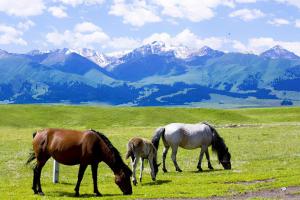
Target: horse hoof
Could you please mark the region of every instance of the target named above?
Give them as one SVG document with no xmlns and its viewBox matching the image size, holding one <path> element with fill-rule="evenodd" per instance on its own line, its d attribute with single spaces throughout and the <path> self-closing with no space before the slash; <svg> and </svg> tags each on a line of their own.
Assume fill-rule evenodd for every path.
<svg viewBox="0 0 300 200">
<path fill-rule="evenodd" d="M 136 187 L 137 184 L 137 181 L 135 180 L 134 179 L 133 183 Z"/>
<path fill-rule="evenodd" d="M 42 192 L 38 192 L 38 195 L 43 196 L 44 196 L 44 193 Z"/>
<path fill-rule="evenodd" d="M 99 197 L 103 195 L 99 192 L 97 192 L 96 191 L 95 196 L 98 196 Z"/>
<path fill-rule="evenodd" d="M 214 168 L 210 166 L 211 167 L 207 167 L 211 170 L 214 170 Z"/>
<path fill-rule="evenodd" d="M 163 171 L 165 173 L 169 172 L 167 170 L 167 169 L 164 168 Z"/>
<path fill-rule="evenodd" d="M 182 170 L 178 168 L 178 169 L 175 170 L 178 172 L 182 172 Z"/>
<path fill-rule="evenodd" d="M 203 169 L 202 168 L 198 168 L 198 172 L 203 172 Z"/>
<path fill-rule="evenodd" d="M 79 197 L 79 193 L 75 193 L 75 197 Z"/>
</svg>

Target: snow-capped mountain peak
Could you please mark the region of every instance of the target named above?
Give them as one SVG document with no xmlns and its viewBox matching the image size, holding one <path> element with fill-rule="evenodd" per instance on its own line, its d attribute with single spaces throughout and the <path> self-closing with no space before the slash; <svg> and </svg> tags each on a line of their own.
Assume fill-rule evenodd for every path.
<svg viewBox="0 0 300 200">
<path fill-rule="evenodd" d="M 175 57 L 181 59 L 186 59 L 190 57 L 191 57 L 191 56 L 195 51 L 196 53 L 196 49 L 193 49 L 186 46 L 175 46 L 171 47 L 174 52 Z"/>
<path fill-rule="evenodd" d="M 261 56 L 270 58 L 274 59 L 279 58 L 294 59 L 298 59 L 299 57 L 295 54 L 294 53 L 289 51 L 285 49 L 279 45 L 277 45 L 268 50 L 260 54 Z"/>
<path fill-rule="evenodd" d="M 46 54 L 46 53 L 50 53 L 52 51 L 48 50 L 44 50 L 46 51 L 40 50 L 36 50 L 38 49 L 34 50 L 33 50 L 27 53 L 27 55 L 33 55 L 31 56 Z"/>
<path fill-rule="evenodd" d="M 160 54 L 166 52 L 168 52 L 170 49 L 166 47 L 166 44 L 164 42 L 160 41 L 155 41 L 149 44 L 146 44 L 140 47 L 135 49 L 133 52 L 136 53 L 144 55 L 151 54 Z"/>
<path fill-rule="evenodd" d="M 80 55 L 90 60 L 100 66 L 100 67 L 104 67 L 111 63 L 111 61 L 110 57 L 109 57 L 104 54 L 94 50 L 85 48 L 81 48 L 83 49 L 76 49 L 75 52 Z"/>
</svg>

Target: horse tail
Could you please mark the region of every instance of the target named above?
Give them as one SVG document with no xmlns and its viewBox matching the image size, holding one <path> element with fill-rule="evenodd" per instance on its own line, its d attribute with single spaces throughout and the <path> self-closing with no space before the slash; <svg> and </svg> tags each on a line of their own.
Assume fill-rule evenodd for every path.
<svg viewBox="0 0 300 200">
<path fill-rule="evenodd" d="M 219 161 L 220 161 L 222 154 L 227 147 L 226 146 L 223 138 L 222 138 L 214 127 L 206 122 L 202 123 L 205 124 L 210 128 L 210 129 L 212 133 L 212 150 L 218 154 L 218 157 Z"/>
<path fill-rule="evenodd" d="M 26 163 L 26 165 L 30 164 L 32 161 L 36 159 L 35 154 L 33 151 L 29 153 L 29 155 L 28 159 Z"/>
<path fill-rule="evenodd" d="M 31 152 L 29 154 L 28 161 L 27 159 L 26 165 L 30 164 L 32 161 L 36 159 L 36 158 L 35 154 L 33 150 L 31 150 Z M 35 132 L 32 134 L 33 138 L 36 136 L 37 132 Z"/>
<path fill-rule="evenodd" d="M 134 156 L 134 147 L 132 143 L 130 141 L 127 146 L 127 152 L 125 157 L 127 160 L 130 156 L 132 160 L 133 161 L 135 157 Z"/>
<path fill-rule="evenodd" d="M 163 127 L 159 127 L 161 128 L 156 129 L 154 136 L 152 138 L 152 142 L 154 146 L 156 149 L 157 150 L 158 150 L 160 138 L 162 137 L 164 140 L 165 128 Z"/>
</svg>

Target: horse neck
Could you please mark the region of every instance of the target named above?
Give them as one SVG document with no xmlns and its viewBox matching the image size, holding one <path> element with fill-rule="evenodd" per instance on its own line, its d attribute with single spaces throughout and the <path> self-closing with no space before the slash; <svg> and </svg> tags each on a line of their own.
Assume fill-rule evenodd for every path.
<svg viewBox="0 0 300 200">
<path fill-rule="evenodd" d="M 218 135 L 215 141 L 214 140 L 213 150 L 217 152 L 219 161 L 221 160 L 219 159 L 223 159 L 221 157 L 225 154 L 227 146 L 226 145 L 223 139 L 224 138 L 222 138 L 219 136 Z"/>
<path fill-rule="evenodd" d="M 152 159 L 153 163 L 156 164 L 157 164 L 157 152 L 155 146 L 153 144 L 149 144 L 149 148 L 151 149 L 150 152 Z"/>
<path fill-rule="evenodd" d="M 114 173 L 114 174 L 118 174 L 120 170 L 122 165 L 121 165 L 122 160 L 118 158 L 117 157 L 116 152 L 115 152 L 110 148 L 108 146 L 104 141 L 103 156 L 103 162 L 105 162 L 111 169 Z"/>
</svg>

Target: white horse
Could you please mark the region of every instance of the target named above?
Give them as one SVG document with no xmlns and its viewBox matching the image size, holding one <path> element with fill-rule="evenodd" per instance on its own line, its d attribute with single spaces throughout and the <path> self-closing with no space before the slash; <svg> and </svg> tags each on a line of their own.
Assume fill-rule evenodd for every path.
<svg viewBox="0 0 300 200">
<path fill-rule="evenodd" d="M 177 152 L 179 146 L 186 149 L 190 149 L 201 148 L 201 150 L 197 167 L 199 171 L 202 171 L 201 164 L 203 157 L 204 152 L 208 162 L 208 168 L 213 169 L 212 165 L 211 165 L 208 151 L 208 147 L 212 144 L 212 150 L 216 152 L 218 156 L 219 163 L 223 165 L 224 169 L 231 169 L 231 164 L 230 160 L 231 156 L 226 145 L 225 144 L 223 138 L 221 138 L 215 128 L 207 123 L 188 124 L 178 123 L 172 123 L 162 127 L 158 128 L 155 133 L 151 141 L 158 150 L 159 142 L 161 136 L 164 144 L 163 155 L 163 171 L 167 172 L 165 161 L 167 153 L 171 146 L 172 152 L 171 157 L 175 167 L 178 172 L 182 171 L 178 165 L 176 160 L 176 156 Z"/>
<path fill-rule="evenodd" d="M 127 149 L 126 158 L 127 160 L 130 156 L 131 157 L 133 174 L 132 180 L 134 185 L 138 184 L 137 183 L 136 178 L 136 168 L 139 160 L 141 160 L 140 171 L 140 183 L 142 180 L 142 172 L 144 168 L 144 159 L 148 159 L 151 170 L 151 176 L 153 181 L 155 181 L 158 170 L 158 168 L 160 164 L 157 164 L 157 152 L 155 147 L 152 143 L 152 142 L 144 138 L 137 137 L 133 137 L 135 138 L 130 139 L 127 145 Z"/>
</svg>

